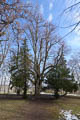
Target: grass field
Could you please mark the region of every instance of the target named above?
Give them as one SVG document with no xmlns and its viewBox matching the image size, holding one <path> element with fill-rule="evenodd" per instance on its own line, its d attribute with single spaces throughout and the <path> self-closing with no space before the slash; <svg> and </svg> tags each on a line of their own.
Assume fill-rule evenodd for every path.
<svg viewBox="0 0 80 120">
<path fill-rule="evenodd" d="M 31 101 L 25 100 L 27 101 L 23 100 L 0 100 L 0 120 L 58 120 L 59 116 L 59 113 L 61 109 L 68 110 L 73 110 L 73 113 L 76 114 L 80 114 L 80 99 L 72 98 L 74 99 L 70 98 L 62 98 L 58 100 L 41 100 Z"/>
</svg>

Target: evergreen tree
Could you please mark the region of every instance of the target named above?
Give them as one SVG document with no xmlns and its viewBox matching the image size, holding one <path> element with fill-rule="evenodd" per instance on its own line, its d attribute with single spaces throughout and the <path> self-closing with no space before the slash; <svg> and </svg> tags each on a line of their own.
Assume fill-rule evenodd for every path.
<svg viewBox="0 0 80 120">
<path fill-rule="evenodd" d="M 26 97 L 27 87 L 28 89 L 28 84 L 30 76 L 30 65 L 31 63 L 29 51 L 26 41 L 27 40 L 24 40 L 20 48 L 19 52 L 17 51 L 18 52 L 17 55 L 13 55 L 11 59 L 11 63 L 9 72 L 11 73 L 11 79 L 10 83 L 12 86 L 13 88 L 14 86 L 18 88 L 18 92 L 22 89 L 23 90 L 23 94 L 24 98 Z"/>
<path fill-rule="evenodd" d="M 47 82 L 50 88 L 54 89 L 54 93 L 56 98 L 60 97 L 59 96 L 59 91 L 61 90 L 65 91 L 65 94 L 67 94 L 67 92 L 72 92 L 73 90 L 76 91 L 77 89 L 77 83 L 75 81 L 73 74 L 70 73 L 70 69 L 68 68 L 66 64 L 66 60 L 64 59 L 64 55 L 62 55 L 62 56 L 56 65 L 54 65 L 54 66 L 49 72 L 47 76 Z"/>
</svg>

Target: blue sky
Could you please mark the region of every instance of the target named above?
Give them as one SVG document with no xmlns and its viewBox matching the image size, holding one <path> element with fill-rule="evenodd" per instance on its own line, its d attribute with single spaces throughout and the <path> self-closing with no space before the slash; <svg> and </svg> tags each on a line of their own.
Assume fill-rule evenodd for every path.
<svg viewBox="0 0 80 120">
<path fill-rule="evenodd" d="M 59 26 L 64 27 L 74 23 L 78 21 L 79 19 L 80 21 L 80 17 L 79 10 L 72 11 L 70 15 L 68 12 L 65 14 L 61 14 L 65 8 L 66 8 L 71 5 L 75 3 L 80 2 L 80 0 L 25 0 L 25 1 L 29 1 L 29 2 L 31 1 L 33 4 L 34 5 L 38 4 L 40 9 L 40 11 L 45 19 L 49 21 L 50 22 L 51 22 L 57 26 L 58 26 L 60 27 L 57 27 L 58 32 L 61 37 L 62 37 L 66 34 L 72 29 L 68 28 L 70 29 L 58 28 L 61 27 Z M 75 31 L 65 38 L 65 40 L 70 47 L 71 47 L 72 51 L 72 52 L 76 50 L 79 50 L 80 48 L 80 31 L 77 30 L 80 28 L 80 25 L 79 28 L 78 27 Z"/>
</svg>

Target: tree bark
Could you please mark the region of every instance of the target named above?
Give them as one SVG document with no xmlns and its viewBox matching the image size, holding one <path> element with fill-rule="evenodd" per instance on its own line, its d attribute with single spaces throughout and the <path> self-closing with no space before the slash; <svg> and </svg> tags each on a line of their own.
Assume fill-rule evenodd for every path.
<svg viewBox="0 0 80 120">
<path fill-rule="evenodd" d="M 26 99 L 27 97 L 27 88 L 26 81 L 25 79 L 24 85 L 24 89 L 23 98 Z"/>
<path fill-rule="evenodd" d="M 54 95 L 57 100 L 60 96 L 57 89 L 56 91 L 55 89 Z"/>
<path fill-rule="evenodd" d="M 36 79 L 38 80 L 35 82 L 35 96 L 39 96 L 40 95 L 41 87 L 42 81 L 41 83 L 40 79 Z"/>
</svg>

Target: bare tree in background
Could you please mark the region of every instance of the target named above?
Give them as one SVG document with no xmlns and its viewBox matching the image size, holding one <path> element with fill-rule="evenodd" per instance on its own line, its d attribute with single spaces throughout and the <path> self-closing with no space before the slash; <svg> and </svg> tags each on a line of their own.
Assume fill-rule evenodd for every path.
<svg viewBox="0 0 80 120">
<path fill-rule="evenodd" d="M 69 25 L 68 23 L 64 26 L 60 28 L 64 28 L 69 29 L 67 28 L 71 29 L 69 31 L 64 37 L 73 32 L 73 31 L 77 31 L 79 34 L 80 30 L 80 11 L 79 13 L 80 9 L 80 1 L 78 0 L 71 0 L 69 1 L 67 1 L 66 5 L 68 2 L 71 3 L 71 4 L 66 7 L 62 13 L 62 16 L 66 16 L 67 18 L 65 19 L 71 19 L 68 21 L 70 21 Z"/>
<path fill-rule="evenodd" d="M 80 52 L 76 53 L 75 52 L 75 56 L 73 55 L 71 59 L 69 61 L 69 65 L 71 70 L 74 75 L 75 78 L 78 83 L 78 88 L 79 86 L 78 91 L 79 89 L 79 95 L 80 93 Z"/>
<path fill-rule="evenodd" d="M 1 0 L 0 3 L 0 66 L 1 66 L 8 52 L 9 47 L 9 43 L 6 41 L 9 41 L 9 35 L 8 31 L 9 33 L 8 29 L 10 26 L 9 25 L 13 23 L 15 18 L 16 18 L 14 11 L 16 11 L 14 9 L 18 1 L 14 1 L 14 3 L 12 0 L 10 4 L 9 2 L 5 0 Z"/>
<path fill-rule="evenodd" d="M 80 84 L 80 58 L 79 53 L 75 55 L 78 57 L 72 56 L 72 57 L 69 61 L 69 65 L 71 69 L 71 70 L 79 84 Z"/>
<path fill-rule="evenodd" d="M 62 28 L 65 33 L 62 38 L 64 38 L 70 34 L 74 32 L 74 33 L 79 34 L 80 34 L 80 11 L 79 13 L 80 9 L 80 0 L 67 0 L 63 1 L 65 0 L 59 0 L 62 1 L 64 3 L 63 6 L 62 8 L 61 6 L 61 10 L 62 12 L 59 11 L 60 13 L 57 19 L 58 22 L 60 22 L 56 24 L 58 25 L 56 25 L 58 29 L 60 29 L 62 32 Z"/>
<path fill-rule="evenodd" d="M 11 44 L 11 41 L 14 40 L 15 40 L 15 36 L 13 30 L 14 29 L 16 28 L 13 28 L 13 26 L 15 23 L 17 27 L 18 25 L 19 27 L 20 19 L 23 18 L 23 15 L 26 14 L 26 18 L 27 18 L 28 8 L 29 7 L 31 6 L 29 4 L 25 4 L 24 6 L 24 4 L 19 1 L 21 0 L 0 0 L 0 66 L 1 66 L 4 60 L 4 59 L 6 56 L 8 52 L 9 48 Z M 26 6 L 26 10 L 25 8 Z"/>
</svg>

